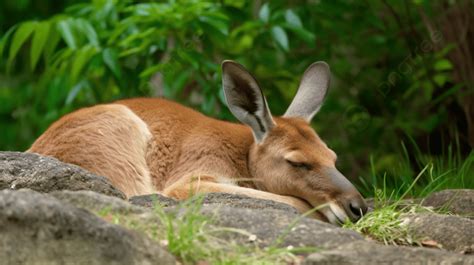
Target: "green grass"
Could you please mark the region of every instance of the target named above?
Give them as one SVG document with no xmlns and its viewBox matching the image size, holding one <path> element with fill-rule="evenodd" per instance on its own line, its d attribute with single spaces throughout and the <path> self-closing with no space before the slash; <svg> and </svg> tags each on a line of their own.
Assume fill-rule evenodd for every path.
<svg viewBox="0 0 474 265">
<path fill-rule="evenodd" d="M 403 205 L 403 201 L 400 199 L 394 201 L 387 198 L 382 190 L 377 190 L 378 195 L 375 199 L 375 209 L 364 216 L 356 223 L 346 222 L 343 227 L 359 232 L 367 237 L 383 243 L 387 245 L 416 245 L 421 246 L 423 240 L 412 233 L 406 224 L 403 217 L 404 214 L 410 213 L 433 212 L 432 209 L 416 204 Z"/>
<path fill-rule="evenodd" d="M 459 151 L 459 147 L 455 148 L 450 144 L 442 156 L 430 156 L 424 155 L 419 151 L 415 151 L 415 161 L 410 162 L 407 149 L 402 142 L 402 148 L 404 151 L 404 155 L 399 157 L 398 162 L 393 165 L 390 170 L 380 173 L 378 172 L 377 167 L 378 162 L 372 155 L 370 158 L 370 178 L 359 177 L 360 181 L 358 188 L 365 197 L 375 197 L 375 189 L 382 189 L 386 195 L 392 199 L 397 199 L 402 196 L 415 197 L 424 197 L 434 192 L 446 189 L 474 189 L 474 150 L 466 157 L 462 157 Z M 417 174 L 418 169 L 423 169 L 421 175 Z M 418 150 L 415 144 L 412 144 L 415 150 Z M 414 178 L 418 178 L 416 182 Z"/>
<path fill-rule="evenodd" d="M 344 228 L 348 228 L 363 234 L 370 238 L 386 244 L 387 245 L 410 245 L 417 241 L 417 239 L 409 233 L 408 227 L 404 226 L 401 217 L 402 212 L 393 207 L 382 207 L 384 208 L 377 209 L 369 213 L 356 223 L 348 223 L 344 224 Z"/>
<path fill-rule="evenodd" d="M 412 182 L 396 190 L 389 188 L 384 180 L 381 188 L 374 187 L 374 210 L 368 213 L 364 216 L 356 223 L 346 222 L 343 227 L 359 232 L 367 237 L 383 243 L 387 245 L 422 245 L 422 239 L 417 237 L 410 230 L 403 217 L 404 214 L 410 213 L 435 212 L 430 208 L 421 206 L 419 203 L 414 203 L 403 201 L 409 194 L 413 194 L 413 190 L 417 187 L 418 183 L 427 173 L 433 177 L 433 164 L 427 164 L 412 181 Z"/>
</svg>

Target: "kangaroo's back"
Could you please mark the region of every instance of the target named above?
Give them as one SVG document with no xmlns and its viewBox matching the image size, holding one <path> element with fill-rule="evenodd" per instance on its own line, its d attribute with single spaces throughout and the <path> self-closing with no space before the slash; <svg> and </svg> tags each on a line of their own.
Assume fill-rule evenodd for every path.
<svg viewBox="0 0 474 265">
<path fill-rule="evenodd" d="M 54 157 L 64 162 L 77 165 L 97 174 L 108 177 L 114 185 L 128 196 L 135 194 L 152 193 L 154 190 L 145 158 L 148 143 L 152 136 L 146 124 L 126 106 L 118 104 L 108 104 L 84 108 L 64 116 L 49 127 L 46 132 L 37 139 L 28 151 Z"/>
</svg>

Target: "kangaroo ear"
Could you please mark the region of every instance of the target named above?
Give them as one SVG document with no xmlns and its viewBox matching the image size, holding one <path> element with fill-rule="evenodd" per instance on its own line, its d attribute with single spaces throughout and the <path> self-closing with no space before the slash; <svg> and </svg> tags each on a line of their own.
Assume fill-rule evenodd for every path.
<svg viewBox="0 0 474 265">
<path fill-rule="evenodd" d="M 222 63 L 222 78 L 224 94 L 229 108 L 235 117 L 243 123 L 251 127 L 254 136 L 257 142 L 261 142 L 274 125 L 274 123 L 265 98 L 254 77 L 241 65 L 232 61 L 227 60 Z"/>
<path fill-rule="evenodd" d="M 284 115 L 287 117 L 298 117 L 303 118 L 307 121 L 310 122 L 314 115 L 318 112 L 321 107 L 328 90 L 330 79 L 330 67 L 324 62 L 315 62 L 309 66 L 303 75 L 297 93 L 289 107 Z"/>
</svg>

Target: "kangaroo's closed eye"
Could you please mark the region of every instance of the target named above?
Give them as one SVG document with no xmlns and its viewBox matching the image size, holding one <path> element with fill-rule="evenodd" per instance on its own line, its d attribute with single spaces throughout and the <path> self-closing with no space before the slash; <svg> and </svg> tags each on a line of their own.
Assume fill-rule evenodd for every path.
<svg viewBox="0 0 474 265">
<path fill-rule="evenodd" d="M 298 150 L 293 150 L 295 151 L 290 151 L 290 152 L 284 155 L 284 159 L 292 166 L 296 168 L 305 169 L 312 169 L 312 166 L 308 163 L 306 158 L 305 155 Z"/>
<path fill-rule="evenodd" d="M 292 166 L 296 168 L 304 169 L 307 170 L 311 170 L 312 168 L 313 167 L 309 164 L 305 162 L 297 162 L 289 160 L 286 160 L 288 164 L 289 163 Z"/>
</svg>

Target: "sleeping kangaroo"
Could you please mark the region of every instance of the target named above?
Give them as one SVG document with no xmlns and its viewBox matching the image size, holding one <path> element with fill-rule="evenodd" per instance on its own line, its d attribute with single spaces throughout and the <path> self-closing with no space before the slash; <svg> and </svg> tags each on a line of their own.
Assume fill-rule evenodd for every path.
<svg viewBox="0 0 474 265">
<path fill-rule="evenodd" d="M 272 117 L 264 96 L 255 78 L 238 63 L 225 60 L 222 65 L 223 76 L 222 81 L 226 100 L 231 113 L 244 124 L 239 124 L 213 119 L 184 106 L 167 100 L 155 98 L 141 98 L 121 100 L 113 103 L 84 108 L 64 116 L 50 126 L 46 132 L 37 139 L 28 151 L 54 157 L 62 161 L 74 164 L 107 178 L 128 197 L 143 194 L 159 193 L 178 199 L 184 199 L 195 193 L 224 192 L 271 200 L 288 204 L 303 212 L 324 204 L 315 214 L 317 218 L 336 224 L 351 220 L 356 221 L 368 210 L 364 200 L 357 190 L 335 167 L 336 155 L 318 136 L 309 123 L 321 107 L 329 85 L 330 73 L 328 65 L 323 62 L 313 63 L 304 73 L 296 95 L 283 117 Z"/>
</svg>

